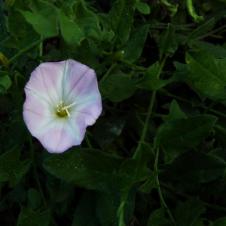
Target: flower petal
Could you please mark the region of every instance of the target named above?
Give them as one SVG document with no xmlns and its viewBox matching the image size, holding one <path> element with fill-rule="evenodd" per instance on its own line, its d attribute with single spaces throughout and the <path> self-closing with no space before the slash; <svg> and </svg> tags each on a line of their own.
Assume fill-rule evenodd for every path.
<svg viewBox="0 0 226 226">
<path fill-rule="evenodd" d="M 76 70 L 75 66 L 77 66 L 77 62 L 76 65 L 73 66 L 70 74 L 68 74 L 68 83 L 70 86 L 70 87 L 66 96 L 66 99 L 80 100 L 80 96 L 91 96 L 97 94 L 98 94 L 99 97 L 99 92 L 96 75 L 94 71 L 94 70 L 91 69 L 87 67 L 82 70 L 76 72 Z"/>
<path fill-rule="evenodd" d="M 34 136 L 39 133 L 40 129 L 52 119 L 52 113 L 47 102 L 41 98 L 40 98 L 32 92 L 29 90 L 25 90 L 26 96 L 26 100 L 23 107 L 23 117 L 26 124 L 29 130 Z"/>
<path fill-rule="evenodd" d="M 31 74 L 30 80 L 28 82 L 25 88 L 26 89 L 30 90 L 38 95 L 42 98 L 53 104 L 55 104 L 61 100 L 62 98 L 61 94 L 62 86 L 62 82 L 65 66 L 65 61 L 60 61 L 62 62 L 53 62 L 43 63 L 38 66 Z"/>
<path fill-rule="evenodd" d="M 90 69 L 89 67 L 74 60 L 69 59 L 69 60 L 65 61 L 67 62 L 66 65 L 65 75 L 63 79 L 64 95 L 64 99 L 66 100 L 70 99 L 70 94 L 73 93 L 74 90 L 76 90 L 78 85 L 81 81 L 82 80 L 86 79 L 85 73 L 86 74 Z"/>
<path fill-rule="evenodd" d="M 42 128 L 42 132 L 38 135 L 36 136 L 40 141 L 47 151 L 51 153 L 61 153 L 65 151 L 71 147 L 76 145 L 80 145 L 85 135 L 85 127 L 81 120 L 69 119 L 71 120 L 59 120 L 50 122 L 49 124 Z"/>
<path fill-rule="evenodd" d="M 73 112 L 79 113 L 83 115 L 82 119 L 86 125 L 93 125 L 101 113 L 102 111 L 102 105 L 101 96 L 98 87 L 96 75 L 94 71 L 86 66 L 85 67 L 80 63 L 70 60 L 69 67 L 71 67 L 70 71 L 67 75 L 67 81 L 70 86 L 65 98 L 68 102 L 76 102 L 73 108 Z M 79 65 L 79 70 L 76 71 L 76 69 Z"/>
<path fill-rule="evenodd" d="M 100 115 L 102 111 L 102 106 L 101 97 L 98 95 L 94 95 L 96 96 L 91 96 L 85 97 L 87 96 L 81 96 L 79 100 L 73 109 L 73 114 L 74 112 L 81 115 L 82 115 L 81 120 L 83 120 L 86 125 L 89 126 L 93 125 L 96 121 L 97 119 Z"/>
<path fill-rule="evenodd" d="M 65 151 L 69 148 L 74 145 L 74 138 L 68 129 L 68 127 L 67 120 L 62 121 L 58 120 L 57 122 L 55 121 L 54 121 L 49 125 L 45 127 L 45 130 L 43 127 L 42 133 L 37 136 L 37 137 L 48 152 L 53 153 L 61 153 Z"/>
</svg>

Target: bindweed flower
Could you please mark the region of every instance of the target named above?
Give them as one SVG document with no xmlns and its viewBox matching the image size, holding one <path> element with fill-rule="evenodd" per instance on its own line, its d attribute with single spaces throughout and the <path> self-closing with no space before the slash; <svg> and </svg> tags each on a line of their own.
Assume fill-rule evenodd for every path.
<svg viewBox="0 0 226 226">
<path fill-rule="evenodd" d="M 49 62 L 40 64 L 31 74 L 30 79 L 26 85 L 25 88 L 26 99 L 23 108 L 23 118 L 31 134 L 38 139 L 48 152 L 55 153 L 60 153 L 75 145 L 80 145 L 85 135 L 86 127 L 94 124 L 101 113 L 102 109 L 102 103 L 95 72 L 87 66 L 71 59 L 59 62 Z"/>
</svg>

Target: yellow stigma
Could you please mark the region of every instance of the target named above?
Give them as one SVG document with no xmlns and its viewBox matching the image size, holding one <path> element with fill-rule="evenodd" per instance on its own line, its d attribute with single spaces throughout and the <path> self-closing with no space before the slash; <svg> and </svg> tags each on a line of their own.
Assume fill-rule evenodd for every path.
<svg viewBox="0 0 226 226">
<path fill-rule="evenodd" d="M 61 101 L 60 104 L 57 105 L 56 110 L 56 115 L 61 118 L 71 117 L 70 116 L 70 114 L 69 109 L 76 104 L 74 103 L 68 105 L 64 105 L 63 101 Z"/>
</svg>

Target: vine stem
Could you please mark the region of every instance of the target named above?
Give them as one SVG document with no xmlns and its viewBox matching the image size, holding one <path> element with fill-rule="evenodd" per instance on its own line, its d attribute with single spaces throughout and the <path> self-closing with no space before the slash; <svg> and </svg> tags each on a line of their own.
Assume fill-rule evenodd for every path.
<svg viewBox="0 0 226 226">
<path fill-rule="evenodd" d="M 120 205 L 118 209 L 118 214 L 119 222 L 119 226 L 125 226 L 124 219 L 125 212 L 124 214 L 125 210 L 125 200 L 122 200 Z"/>
<path fill-rule="evenodd" d="M 200 40 L 212 35 L 213 35 L 218 32 L 223 31 L 226 27 L 225 23 L 223 26 L 222 24 L 222 26 L 215 29 L 210 32 L 208 32 L 204 35 L 198 37 L 198 40 Z"/>
<path fill-rule="evenodd" d="M 164 89 L 163 89 L 160 91 L 170 97 L 174 98 L 178 100 L 192 105 L 192 102 L 184 98 L 173 94 Z M 199 105 L 201 106 L 196 106 L 202 108 L 208 111 L 209 112 L 211 112 L 216 115 L 222 117 L 226 118 L 226 114 L 221 112 L 217 110 L 212 109 L 203 105 Z"/>
<path fill-rule="evenodd" d="M 176 189 L 169 185 L 164 183 L 162 183 L 162 187 L 163 187 L 170 192 L 175 195 L 183 197 L 189 199 L 193 198 L 193 196 L 187 194 L 176 190 Z M 211 204 L 202 200 L 200 200 L 204 205 L 211 209 L 213 209 L 219 211 L 226 212 L 226 208 L 225 207 L 214 204 Z"/>
<path fill-rule="evenodd" d="M 133 64 L 128 61 L 121 59 L 120 62 L 128 66 L 129 67 L 134 69 L 135 70 L 144 72 L 142 71 L 146 71 L 146 68 L 144 67 Z"/>
<path fill-rule="evenodd" d="M 193 0 L 186 0 L 186 3 L 188 11 L 190 15 L 194 20 L 196 22 L 200 22 L 204 20 L 203 16 L 199 16 L 196 12 L 193 5 Z"/>
<path fill-rule="evenodd" d="M 114 63 L 113 63 L 107 71 L 102 77 L 100 81 L 100 84 L 106 79 L 116 66 L 118 64 Z"/>
<path fill-rule="evenodd" d="M 146 135 L 148 128 L 149 123 L 152 113 L 153 109 L 156 96 L 156 91 L 153 91 L 150 102 L 146 118 L 144 124 L 144 126 L 142 132 L 141 137 L 139 141 L 138 145 L 133 156 L 133 159 L 137 159 L 141 149 L 142 145 L 145 141 Z"/>
<path fill-rule="evenodd" d="M 175 220 L 170 210 L 167 205 L 163 196 L 161 188 L 159 179 L 158 174 L 158 166 L 159 152 L 159 148 L 157 148 L 156 151 L 156 153 L 154 165 L 154 171 L 156 182 L 158 192 L 160 200 L 162 206 L 166 211 L 170 219 L 175 226 L 176 224 Z"/>
<path fill-rule="evenodd" d="M 144 124 L 140 140 L 136 149 L 133 156 L 133 159 L 139 159 L 140 152 L 142 147 L 142 145 L 145 141 L 146 136 L 148 129 L 150 119 L 153 113 L 153 109 L 156 97 L 157 91 L 153 91 L 151 97 L 146 118 Z M 156 180 L 157 188 L 161 204 L 164 208 L 169 216 L 170 219 L 175 226 L 176 224 L 175 220 L 164 199 L 161 189 L 158 174 L 158 166 L 159 152 L 159 148 L 154 147 L 155 150 L 156 148 L 156 153 L 154 165 L 155 178 Z M 167 56 L 165 56 L 162 60 L 156 77 L 159 78 L 161 74 L 163 67 L 164 67 Z"/>
<path fill-rule="evenodd" d="M 134 153 L 133 158 L 133 159 L 137 159 L 141 149 L 142 145 L 145 141 L 146 136 L 148 129 L 150 119 L 153 112 L 154 102 L 155 104 L 156 95 L 157 91 L 153 91 L 151 96 L 150 103 L 149 105 L 147 115 L 144 124 L 140 139 L 138 143 L 138 145 Z M 157 78 L 159 78 L 163 68 L 165 64 L 166 58 L 167 57 L 164 57 L 161 63 L 158 71 Z"/>
<path fill-rule="evenodd" d="M 148 129 L 149 123 L 152 113 L 155 101 L 156 95 L 156 91 L 153 91 L 148 109 L 147 115 L 145 120 L 142 132 L 141 137 L 138 143 L 138 145 L 136 149 L 132 158 L 134 159 L 138 159 L 143 142 L 144 143 Z M 125 211 L 125 207 L 126 201 L 128 197 L 128 191 L 124 192 L 121 198 L 121 204 L 118 209 L 119 225 L 120 226 L 125 226 L 124 219 Z M 157 74 L 157 78 L 159 78 L 163 68 L 165 64 L 166 57 L 164 57 L 161 63 Z M 115 66 L 114 63 L 103 77 L 101 81 L 104 80 Z M 136 169 L 136 174 L 138 169 Z"/>
</svg>

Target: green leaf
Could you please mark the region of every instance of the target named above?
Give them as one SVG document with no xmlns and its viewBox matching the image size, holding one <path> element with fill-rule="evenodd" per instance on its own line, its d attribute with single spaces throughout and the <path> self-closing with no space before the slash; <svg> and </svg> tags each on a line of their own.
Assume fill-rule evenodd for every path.
<svg viewBox="0 0 226 226">
<path fill-rule="evenodd" d="M 140 2 L 137 2 L 135 6 L 138 11 L 142 14 L 146 15 L 150 14 L 151 10 L 150 6 L 146 3 L 142 2 L 138 1 Z"/>
<path fill-rule="evenodd" d="M 206 21 L 195 29 L 189 34 L 187 38 L 187 42 L 192 42 L 190 41 L 195 40 L 199 38 L 204 35 L 213 28 L 216 22 L 215 18 L 211 18 L 211 19 Z"/>
<path fill-rule="evenodd" d="M 0 182 L 4 182 L 9 181 L 12 186 L 16 185 L 27 172 L 29 169 L 31 162 L 28 160 L 21 161 L 19 158 L 20 156 L 20 152 L 17 150 L 13 150 L 5 153 L 0 156 Z"/>
<path fill-rule="evenodd" d="M 159 62 L 157 62 L 155 63 L 149 67 L 144 75 L 143 79 L 139 82 L 138 86 L 139 88 L 148 90 L 153 91 L 158 90 L 162 88 L 173 81 L 173 78 L 166 80 L 161 79 L 157 78 L 160 76 L 158 74 L 160 70 L 160 66 Z"/>
<path fill-rule="evenodd" d="M 179 203 L 177 207 L 176 208 L 175 214 L 175 218 L 177 225 L 184 226 L 196 226 L 196 223 L 199 222 L 199 218 L 201 214 L 205 212 L 205 208 L 202 202 L 196 199 L 192 199 L 183 203 Z"/>
<path fill-rule="evenodd" d="M 170 105 L 169 113 L 164 119 L 164 120 L 169 121 L 179 119 L 185 119 L 187 118 L 186 114 L 182 111 L 179 105 L 176 100 L 173 100 Z"/>
<path fill-rule="evenodd" d="M 120 193 L 111 193 L 109 194 L 101 192 L 85 191 L 82 195 L 75 211 L 72 226 L 105 226 L 109 225 L 113 226 L 117 226 L 117 211 L 120 204 Z M 134 202 L 134 194 L 128 194 L 128 199 L 126 205 L 125 212 L 125 216 L 126 220 L 131 218 L 133 210 Z"/>
<path fill-rule="evenodd" d="M 226 217 L 221 217 L 223 218 L 220 218 L 214 221 L 214 223 L 210 226 L 225 226 L 226 224 Z"/>
<path fill-rule="evenodd" d="M 86 192 L 82 195 L 75 211 L 73 221 L 72 226 L 98 226 L 100 225 L 96 216 L 96 194 L 93 192 L 87 191 L 89 192 Z"/>
<path fill-rule="evenodd" d="M 171 164 L 167 166 L 164 175 L 174 181 L 184 181 L 183 183 L 191 184 L 192 183 L 194 185 L 200 183 L 207 183 L 209 182 L 217 179 L 224 176 L 226 168 L 226 162 L 221 158 L 211 154 L 208 154 L 196 151 L 187 151 L 187 152 L 181 155 L 177 158 Z"/>
<path fill-rule="evenodd" d="M 171 17 L 174 17 L 178 10 L 178 8 L 179 4 L 173 4 L 168 0 L 161 0 L 160 3 L 164 5 L 167 9 L 169 12 L 170 10 Z"/>
<path fill-rule="evenodd" d="M 171 225 L 169 221 L 165 216 L 165 212 L 164 209 L 160 208 L 162 209 L 157 209 L 153 211 L 149 217 L 148 221 L 147 226 L 169 226 Z"/>
<path fill-rule="evenodd" d="M 207 53 L 211 54 L 216 58 L 226 58 L 226 48 L 223 46 L 210 43 L 204 41 L 200 41 L 196 40 L 196 41 L 190 43 L 190 45 L 193 49 L 198 50 L 205 52 L 209 52 Z"/>
<path fill-rule="evenodd" d="M 29 188 L 27 195 L 28 193 L 28 198 L 29 208 L 30 206 L 33 210 L 39 208 L 41 206 L 42 202 L 41 196 L 39 192 L 35 189 L 31 188 L 30 190 Z"/>
<path fill-rule="evenodd" d="M 119 40 L 121 44 L 125 44 L 128 41 L 133 23 L 134 10 L 135 0 L 116 0 L 110 12 L 109 13 L 109 20 L 112 26 L 112 29 L 115 33 Z"/>
<path fill-rule="evenodd" d="M 176 81 L 181 81 L 186 82 L 186 79 L 189 73 L 189 70 L 187 65 L 179 62 L 174 62 L 174 66 L 176 67 L 176 71 L 174 72 L 173 76 Z"/>
<path fill-rule="evenodd" d="M 117 210 L 120 203 L 119 195 L 113 194 L 97 193 L 96 213 L 97 218 L 98 218 L 101 225 L 104 226 L 109 225 L 116 226 L 117 224 Z"/>
<path fill-rule="evenodd" d="M 108 22 L 109 18 L 108 15 L 107 15 L 101 14 L 103 15 L 100 15 L 98 19 L 99 19 L 99 21 L 101 28 L 101 34 L 100 32 L 102 39 L 102 41 L 106 43 L 106 45 L 109 45 L 107 44 L 112 43 L 113 39 L 114 37 L 115 39 L 115 34 L 109 21 Z"/>
<path fill-rule="evenodd" d="M 34 211 L 30 209 L 24 207 L 20 213 L 17 224 L 17 226 L 41 226 L 39 225 L 45 226 L 49 226 L 50 218 L 50 212 L 48 211 L 41 212 L 39 211 Z"/>
<path fill-rule="evenodd" d="M 5 24 L 4 9 L 4 8 L 3 4 L 0 4 L 0 40 L 4 40 L 5 36 L 6 38 L 7 32 Z"/>
<path fill-rule="evenodd" d="M 139 187 L 139 191 L 141 191 L 141 192 L 149 194 L 152 190 L 152 189 L 157 188 L 156 180 L 156 176 L 155 176 L 154 172 L 150 172 L 150 174 L 146 181 Z"/>
<path fill-rule="evenodd" d="M 59 11 L 59 18 L 60 28 L 62 36 L 66 42 L 70 45 L 79 45 L 82 40 L 84 39 L 84 35 L 82 31 L 78 25 L 68 17 L 61 11 Z"/>
<path fill-rule="evenodd" d="M 211 115 L 201 115 L 199 116 L 192 117 L 185 119 L 179 119 L 171 121 L 166 122 L 160 126 L 157 133 L 155 143 L 157 146 L 162 147 L 165 152 L 165 160 L 170 161 L 175 158 L 179 154 L 190 148 L 194 148 L 196 146 L 209 134 L 216 122 L 217 118 Z"/>
<path fill-rule="evenodd" d="M 86 37 L 87 38 L 92 38 L 97 40 L 101 40 L 102 39 L 102 35 L 99 18 L 96 13 L 89 9 L 87 4 L 86 1 L 85 1 L 80 0 L 76 1 L 74 6 L 75 20 L 78 26 L 79 26 Z"/>
<path fill-rule="evenodd" d="M 0 71 L 0 94 L 3 93 L 9 89 L 12 83 L 11 79 L 10 78 L 6 73 L 1 73 Z"/>
<path fill-rule="evenodd" d="M 66 181 L 88 189 L 92 189 L 109 192 L 113 190 L 117 190 L 129 186 L 138 180 L 142 180 L 146 177 L 147 173 L 146 169 L 142 168 L 138 174 L 134 176 L 134 171 L 136 164 L 136 160 L 126 160 L 108 155 L 105 154 L 100 151 L 92 149 L 81 149 L 77 148 L 77 149 L 68 152 L 61 155 L 53 155 L 44 161 L 44 166 L 47 171 L 57 177 L 62 179 Z"/>
<path fill-rule="evenodd" d="M 216 59 L 211 55 L 205 52 L 201 52 L 193 56 L 187 53 L 186 59 L 189 71 L 189 74 L 187 74 L 187 82 L 199 93 L 204 96 L 216 101 L 219 101 L 226 104 L 226 76 L 225 72 L 226 68 L 226 59 Z"/>
<path fill-rule="evenodd" d="M 7 46 L 20 50 L 22 48 L 27 47 L 28 43 L 33 43 L 34 41 L 39 39 L 39 35 L 36 33 L 34 29 L 32 29 L 32 25 L 26 21 L 26 20 L 20 11 L 16 10 L 10 10 L 9 12 L 8 23 L 8 27 L 11 37 L 12 40 L 7 43 Z M 18 24 L 20 24 L 20 29 L 18 29 Z"/>
<path fill-rule="evenodd" d="M 142 53 L 145 41 L 146 41 L 149 30 L 149 25 L 143 25 L 136 29 L 131 35 L 131 37 L 126 45 L 124 49 L 124 57 L 127 61 L 134 62 L 137 60 L 138 60 Z"/>
<path fill-rule="evenodd" d="M 125 74 L 121 72 L 117 72 L 119 73 L 110 74 L 107 78 L 102 81 L 101 80 L 100 88 L 103 95 L 107 98 L 113 102 L 120 102 L 126 99 L 127 99 L 133 95 L 136 89 L 136 83 L 130 76 Z"/>
<path fill-rule="evenodd" d="M 101 147 L 104 147 L 110 144 L 121 134 L 125 124 L 125 119 L 121 117 L 105 117 L 107 118 L 103 118 L 99 119 L 95 125 L 93 132 L 95 140 L 96 140 Z"/>
<path fill-rule="evenodd" d="M 159 43 L 160 59 L 165 55 L 170 55 L 170 56 L 174 54 L 178 47 L 177 37 L 175 33 L 175 29 L 173 25 L 171 24 L 169 24 L 165 32 L 162 33 L 160 37 Z"/>
<path fill-rule="evenodd" d="M 32 11 L 28 11 L 20 10 L 21 14 L 23 15 L 27 22 L 33 26 L 34 30 L 44 38 L 46 38 L 53 37 L 58 35 L 57 15 L 57 11 L 55 6 L 47 2 L 39 0 L 38 3 L 38 8 L 34 7 Z"/>
</svg>

